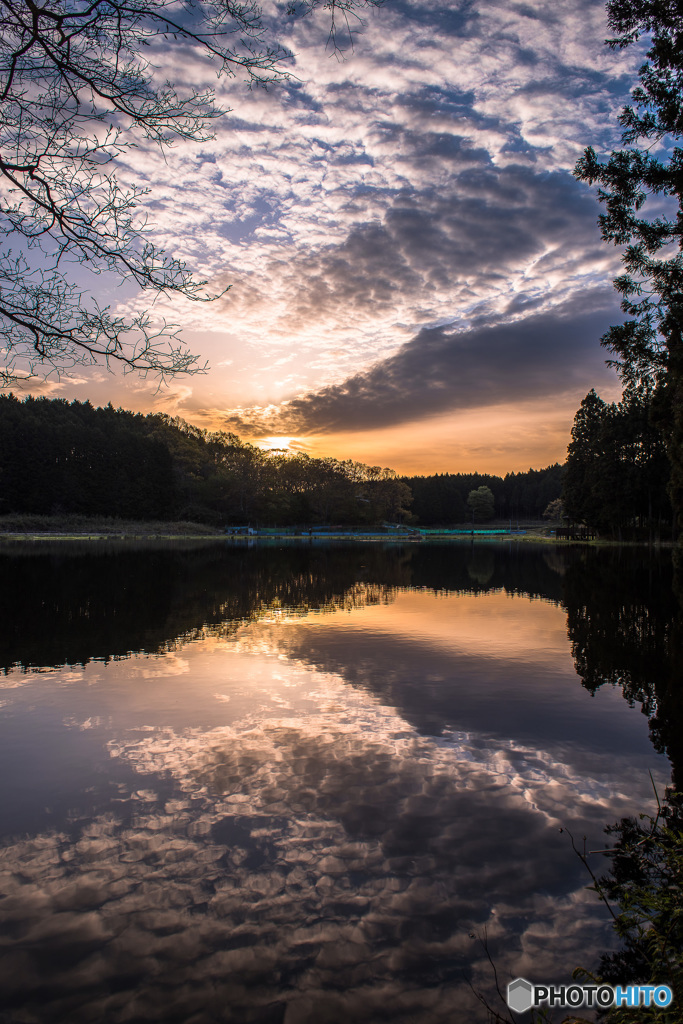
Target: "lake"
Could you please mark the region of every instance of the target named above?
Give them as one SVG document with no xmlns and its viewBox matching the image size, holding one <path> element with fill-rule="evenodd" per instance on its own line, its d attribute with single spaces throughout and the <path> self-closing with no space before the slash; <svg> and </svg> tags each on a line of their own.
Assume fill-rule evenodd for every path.
<svg viewBox="0 0 683 1024">
<path fill-rule="evenodd" d="M 651 777 L 661 794 L 683 762 L 675 647 L 680 640 L 669 553 L 496 542 L 435 544 L 209 543 L 144 546 L 129 541 L 116 544 L 39 544 L 3 548 L 0 645 L 1 1003 L 2 1024 L 108 1022 L 319 1024 L 378 1022 L 433 1024 L 488 1020 L 485 1001 L 505 1015 L 494 984 L 521 975 L 535 982 L 568 982 L 575 966 L 594 968 L 601 952 L 615 947 L 609 921 L 564 828 L 590 851 L 605 848 L 604 826 L 654 806 Z"/>
</svg>

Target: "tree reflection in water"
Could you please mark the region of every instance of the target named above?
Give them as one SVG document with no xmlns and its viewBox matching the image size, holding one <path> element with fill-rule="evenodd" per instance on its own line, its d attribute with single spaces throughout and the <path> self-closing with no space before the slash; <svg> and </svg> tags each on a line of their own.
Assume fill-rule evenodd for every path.
<svg viewBox="0 0 683 1024">
<path fill-rule="evenodd" d="M 680 681 L 683 656 L 681 608 L 673 589 L 673 571 L 670 557 L 658 558 L 641 549 L 624 548 L 604 550 L 584 549 L 580 558 L 568 566 L 564 579 L 563 603 L 567 609 L 568 631 L 577 672 L 586 688 L 593 693 L 606 684 L 620 687 L 624 697 L 630 704 L 639 704 L 649 721 L 650 733 L 655 749 L 668 755 L 672 765 L 674 784 L 683 789 L 683 688 Z"/>
</svg>

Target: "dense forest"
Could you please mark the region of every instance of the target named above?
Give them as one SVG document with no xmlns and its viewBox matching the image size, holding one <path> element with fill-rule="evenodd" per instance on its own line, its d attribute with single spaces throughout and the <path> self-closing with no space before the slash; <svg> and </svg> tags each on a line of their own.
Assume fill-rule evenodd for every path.
<svg viewBox="0 0 683 1024">
<path fill-rule="evenodd" d="M 430 476 L 402 477 L 413 494 L 412 511 L 419 523 L 428 526 L 471 521 L 472 514 L 467 502 L 468 496 L 472 491 L 484 486 L 489 488 L 493 494 L 496 518 L 516 521 L 522 519 L 540 519 L 550 503 L 559 498 L 562 490 L 563 468 L 559 463 L 540 470 L 530 470 L 524 473 L 509 473 L 504 477 L 480 474 L 438 474 Z"/>
<path fill-rule="evenodd" d="M 669 494 L 670 467 L 664 436 L 655 424 L 657 413 L 651 393 L 627 390 L 620 403 L 605 403 L 592 389 L 583 401 L 575 417 L 565 470 L 562 496 L 565 516 L 570 522 L 586 524 L 600 533 L 620 539 L 639 537 L 666 536 L 671 530 L 673 516 Z"/>
<path fill-rule="evenodd" d="M 205 431 L 165 414 L 137 414 L 113 407 L 95 408 L 88 402 L 0 396 L 0 514 L 103 515 L 131 519 L 191 520 L 212 525 L 377 524 L 385 521 L 443 526 L 472 520 L 466 501 L 471 490 L 486 484 L 493 493 L 497 518 L 540 518 L 548 503 L 561 495 L 562 466 L 501 477 L 476 474 L 445 474 L 423 477 L 398 477 L 393 471 L 354 462 L 260 449 L 231 434 Z"/>
<path fill-rule="evenodd" d="M 0 514 L 108 516 L 125 519 L 193 521 L 219 527 L 233 525 L 376 525 L 386 521 L 430 527 L 470 523 L 473 515 L 467 498 L 477 489 L 488 488 L 493 496 L 493 517 L 514 522 L 541 518 L 552 502 L 557 513 L 561 496 L 567 521 L 586 524 L 606 535 L 627 536 L 635 530 L 665 532 L 672 518 L 667 492 L 668 464 L 662 437 L 652 424 L 648 400 L 631 394 L 618 404 L 607 405 L 592 390 L 576 414 L 567 464 L 499 476 L 470 473 L 401 477 L 389 469 L 283 451 L 265 451 L 229 433 L 206 431 L 164 414 L 143 415 L 111 407 L 95 408 L 88 402 L 0 396 Z"/>
<path fill-rule="evenodd" d="M 131 519 L 191 520 L 216 526 L 251 523 L 284 525 L 298 523 L 372 524 L 387 520 L 400 522 L 409 516 L 410 491 L 393 471 L 347 461 L 263 451 L 231 434 L 205 431 L 165 414 L 142 415 L 111 407 L 95 408 L 88 402 L 26 398 L 23 402 L 10 395 L 0 397 L 0 513 L 103 515 Z"/>
</svg>

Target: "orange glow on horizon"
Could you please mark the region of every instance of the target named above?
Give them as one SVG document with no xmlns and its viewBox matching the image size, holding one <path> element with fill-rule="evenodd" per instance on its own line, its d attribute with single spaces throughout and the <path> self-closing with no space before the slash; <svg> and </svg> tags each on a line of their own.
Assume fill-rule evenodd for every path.
<svg viewBox="0 0 683 1024">
<path fill-rule="evenodd" d="M 543 468 L 556 462 L 565 462 L 574 416 L 589 387 L 580 386 L 571 391 L 541 399 L 450 412 L 424 419 L 394 425 L 307 435 L 268 435 L 257 437 L 241 434 L 242 440 L 267 451 L 281 449 L 290 454 L 302 452 L 314 457 L 327 457 L 389 467 L 403 475 L 429 475 L 439 473 L 489 473 L 497 475 Z M 209 403 L 204 396 L 178 388 L 159 393 L 125 379 L 113 382 L 109 379 L 72 381 L 32 388 L 31 393 L 82 401 L 89 400 L 95 405 L 113 404 L 142 414 L 161 411 L 180 416 L 191 424 L 209 430 L 223 430 L 231 409 L 224 396 L 214 392 Z M 621 390 L 615 377 L 612 386 L 596 383 L 596 388 L 605 402 L 620 400 Z"/>
<path fill-rule="evenodd" d="M 571 395 L 541 401 L 497 406 L 446 414 L 426 420 L 366 431 L 352 431 L 317 435 L 291 440 L 296 448 L 305 449 L 313 457 L 329 456 L 340 459 L 352 459 L 366 464 L 387 466 L 404 475 L 429 475 L 437 473 L 487 473 L 504 476 L 507 472 L 523 472 L 565 462 L 574 416 L 584 395 Z M 603 388 L 602 397 L 607 401 L 618 399 L 621 392 L 611 394 Z"/>
</svg>

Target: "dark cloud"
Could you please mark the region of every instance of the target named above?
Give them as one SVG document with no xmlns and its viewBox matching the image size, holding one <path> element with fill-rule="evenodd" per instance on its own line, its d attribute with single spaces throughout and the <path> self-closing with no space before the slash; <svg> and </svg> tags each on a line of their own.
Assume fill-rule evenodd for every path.
<svg viewBox="0 0 683 1024">
<path fill-rule="evenodd" d="M 287 402 L 266 429 L 284 433 L 314 433 L 377 428 L 423 418 L 437 413 L 548 397 L 581 386 L 589 387 L 607 373 L 598 339 L 620 315 L 610 292 L 583 293 L 579 310 L 574 299 L 554 310 L 539 312 L 513 321 L 493 323 L 483 317 L 468 330 L 454 330 L 449 326 L 425 328 L 393 356 L 343 382 Z M 264 430 L 264 422 L 236 416 L 232 425 L 243 432 Z M 510 314 L 525 306 L 513 301 L 508 309 Z"/>
<path fill-rule="evenodd" d="M 272 279 L 290 279 L 289 314 L 294 331 L 301 322 L 316 323 L 322 316 L 359 315 L 373 319 L 389 316 L 409 322 L 423 323 L 443 319 L 444 310 L 459 311 L 480 301 L 488 293 L 498 291 L 527 266 L 531 271 L 522 283 L 527 294 L 548 293 L 547 272 L 562 273 L 568 283 L 598 245 L 595 202 L 566 172 L 537 173 L 529 166 L 494 167 L 485 151 L 469 144 L 466 138 L 432 132 L 402 131 L 397 166 L 444 163 L 444 183 L 423 188 L 373 189 L 351 196 L 341 212 L 354 222 L 345 239 L 289 262 L 273 261 L 270 266 Z M 226 311 L 230 310 L 236 291 L 226 299 Z"/>
</svg>

